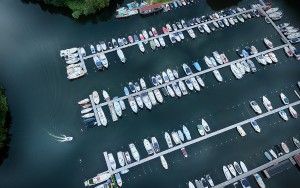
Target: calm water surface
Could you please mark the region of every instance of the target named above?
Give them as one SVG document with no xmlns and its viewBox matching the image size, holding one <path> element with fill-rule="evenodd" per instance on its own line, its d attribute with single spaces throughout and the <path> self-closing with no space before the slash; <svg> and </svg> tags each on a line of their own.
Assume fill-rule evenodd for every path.
<svg viewBox="0 0 300 188">
<path fill-rule="evenodd" d="M 83 187 L 83 181 L 106 169 L 102 151 L 116 152 L 120 150 L 128 150 L 128 143 L 134 142 L 143 156 L 147 156 L 142 144 L 142 138 L 156 136 L 162 148 L 166 148 L 162 132 L 177 130 L 184 124 L 190 129 L 193 139 L 198 136 L 195 126 L 204 117 L 209 123 L 213 131 L 248 118 L 255 115 L 248 105 L 249 100 L 255 99 L 262 105 L 260 97 L 267 95 L 276 108 L 282 105 L 278 96 L 279 92 L 285 92 L 291 101 L 298 100 L 293 92 L 300 77 L 299 71 L 300 65 L 296 60 L 287 58 L 282 50 L 276 52 L 280 62 L 275 65 L 263 67 L 259 66 L 257 74 L 249 74 L 239 81 L 235 80 L 228 68 L 220 71 L 224 79 L 224 83 L 218 83 L 211 73 L 203 77 L 208 87 L 199 93 L 193 93 L 181 99 L 173 99 L 165 98 L 165 103 L 154 108 L 151 112 L 144 110 L 135 116 L 129 109 L 120 121 L 114 123 L 110 122 L 107 128 L 98 128 L 84 129 L 81 124 L 80 110 L 76 102 L 96 90 L 106 89 L 113 96 L 122 95 L 122 89 L 128 81 L 134 81 L 143 76 L 147 81 L 150 76 L 168 68 L 178 68 L 182 76 L 181 63 L 191 63 L 216 50 L 225 52 L 230 60 L 236 59 L 235 49 L 254 44 L 260 50 L 266 50 L 261 40 L 265 37 L 269 37 L 275 45 L 280 45 L 281 41 L 274 29 L 260 18 L 256 18 L 239 25 L 199 37 L 195 40 L 188 39 L 181 43 L 173 45 L 169 43 L 167 48 L 153 51 L 148 48 L 143 56 L 136 47 L 124 49 L 128 62 L 123 66 L 114 53 L 108 55 L 111 65 L 108 71 L 98 73 L 91 62 L 87 62 L 89 74 L 81 79 L 71 82 L 66 79 L 65 65 L 59 56 L 59 50 L 74 46 L 88 45 L 97 41 L 130 34 L 152 26 L 160 27 L 167 22 L 172 22 L 184 18 L 191 18 L 196 15 L 206 15 L 214 10 L 204 1 L 193 7 L 187 7 L 164 14 L 143 18 L 137 16 L 122 20 L 113 19 L 108 15 L 103 19 L 98 18 L 77 22 L 63 15 L 41 10 L 38 6 L 17 1 L 3 0 L 0 4 L 1 44 L 0 79 L 7 91 L 12 117 L 11 139 L 9 156 L 0 167 L 0 188 L 37 187 L 51 188 L 56 187 L 75 188 Z M 222 165 L 243 159 L 250 169 L 266 162 L 262 154 L 264 150 L 282 141 L 286 141 L 293 149 L 290 139 L 293 135 L 300 137 L 299 120 L 292 119 L 285 124 L 276 114 L 258 121 L 262 129 L 262 134 L 256 134 L 249 126 L 244 128 L 249 135 L 242 139 L 234 130 L 186 148 L 190 157 L 185 160 L 179 151 L 165 156 L 169 163 L 169 171 L 163 170 L 158 159 L 134 168 L 123 177 L 124 187 L 136 188 L 169 187 L 186 187 L 188 181 L 210 172 L 215 182 L 221 182 L 225 180 L 222 170 Z M 265 180 L 266 185 L 273 188 L 292 187 L 299 182 L 299 170 L 292 169 L 269 180 Z M 300 16 L 296 5 L 282 1 L 273 1 L 274 5 L 280 7 L 285 13 L 284 19 L 299 27 Z M 57 143 L 47 133 L 73 135 L 74 141 L 70 143 Z M 249 5 L 252 1 L 240 1 L 239 5 Z M 253 178 L 249 178 L 253 187 L 257 187 Z M 296 110 L 300 111 L 297 105 Z"/>
</svg>

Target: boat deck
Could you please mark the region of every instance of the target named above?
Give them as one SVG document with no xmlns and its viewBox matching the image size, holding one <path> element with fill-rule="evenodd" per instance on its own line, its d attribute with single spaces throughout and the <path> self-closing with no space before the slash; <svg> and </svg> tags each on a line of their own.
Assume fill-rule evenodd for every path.
<svg viewBox="0 0 300 188">
<path fill-rule="evenodd" d="M 300 104 L 300 100 L 298 100 L 288 105 L 282 106 L 273 110 L 250 118 L 240 122 L 218 130 L 210 133 L 202 137 L 199 137 L 181 144 L 165 150 L 155 154 L 142 159 L 140 161 L 134 162 L 130 164 L 123 167 L 118 168 L 114 170 L 112 170 L 110 164 L 107 163 L 108 171 L 111 175 L 122 171 L 142 164 L 157 158 L 159 157 L 181 149 L 181 148 L 189 146 L 207 139 L 211 137 L 213 137 L 223 133 L 234 129 L 238 126 L 241 126 L 251 122 L 251 121 L 260 119 L 271 115 L 277 113 L 282 110 L 288 109 L 291 106 L 296 106 Z M 104 152 L 104 156 L 106 159 L 107 155 L 107 152 Z M 108 162 L 107 159 L 106 162 Z"/>
</svg>

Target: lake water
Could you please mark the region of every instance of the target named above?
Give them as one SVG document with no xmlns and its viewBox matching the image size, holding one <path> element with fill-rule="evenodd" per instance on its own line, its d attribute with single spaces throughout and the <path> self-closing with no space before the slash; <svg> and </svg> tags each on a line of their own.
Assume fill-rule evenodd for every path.
<svg viewBox="0 0 300 188">
<path fill-rule="evenodd" d="M 98 41 L 126 35 L 154 26 L 158 28 L 165 23 L 207 14 L 213 12 L 212 8 L 204 0 L 195 5 L 144 18 L 137 16 L 121 20 L 114 19 L 107 11 L 100 16 L 78 22 L 61 14 L 41 9 L 38 5 L 28 4 L 21 1 L 1 0 L 0 5 L 1 42 L 0 79 L 1 83 L 6 89 L 12 117 L 11 138 L 9 156 L 0 167 L 0 187 L 7 188 L 32 187 L 52 188 L 56 187 L 75 188 L 84 187 L 83 181 L 107 169 L 103 155 L 104 151 L 115 153 L 120 150 L 128 150 L 128 144 L 134 142 L 143 157 L 147 156 L 142 143 L 143 138 L 156 136 L 163 150 L 167 148 L 162 133 L 179 129 L 185 124 L 190 130 L 193 138 L 199 137 L 196 128 L 201 118 L 205 118 L 213 131 L 241 121 L 255 115 L 247 101 L 257 100 L 262 107 L 261 97 L 266 94 L 276 108 L 282 105 L 278 94 L 283 91 L 291 101 L 299 100 L 293 92 L 296 88 L 296 83 L 300 78 L 300 64 L 294 58 L 288 59 L 282 49 L 276 52 L 279 63 L 264 67 L 257 65 L 258 73 L 246 75 L 242 80 L 236 81 L 228 67 L 220 71 L 224 79 L 224 83 L 218 83 L 211 73 L 202 76 L 208 86 L 199 93 L 194 93 L 180 99 L 166 98 L 163 104 L 154 107 L 152 111 L 144 110 L 135 116 L 131 110 L 126 110 L 124 117 L 117 122 L 109 122 L 108 128 L 98 127 L 86 129 L 82 126 L 79 107 L 77 101 L 88 96 L 94 90 L 107 90 L 111 96 L 123 96 L 123 87 L 130 81 L 136 81 L 142 76 L 149 82 L 149 77 L 168 68 L 178 69 L 182 76 L 181 63 L 190 64 L 197 59 L 201 60 L 206 55 L 210 55 L 215 50 L 224 51 L 230 60 L 238 59 L 234 49 L 254 44 L 260 51 L 266 49 L 261 40 L 265 37 L 270 38 L 276 46 L 281 44 L 280 38 L 271 25 L 266 24 L 263 18 L 254 18 L 244 23 L 218 31 L 210 35 L 201 35 L 195 30 L 199 38 L 192 40 L 185 34 L 188 39 L 178 44 L 172 45 L 168 42 L 168 48 L 152 51 L 148 46 L 146 54 L 141 54 L 136 46 L 123 50 L 128 60 L 125 65 L 120 63 L 115 53 L 109 54 L 110 67 L 108 71 L 97 72 L 92 62 L 87 60 L 88 75 L 75 81 L 66 80 L 65 63 L 59 56 L 59 50 L 75 46 L 87 46 Z M 235 129 L 186 148 L 190 156 L 185 160 L 179 150 L 165 156 L 169 163 L 169 171 L 163 170 L 158 159 L 131 169 L 129 173 L 123 176 L 124 187 L 136 188 L 171 187 L 187 187 L 187 182 L 209 173 L 217 184 L 225 180 L 221 165 L 243 160 L 250 170 L 266 162 L 263 151 L 283 141 L 287 142 L 291 149 L 295 149 L 289 139 L 293 136 L 300 138 L 299 120 L 291 119 L 286 123 L 281 120 L 278 113 L 258 121 L 262 129 L 262 134 L 255 133 L 249 124 L 245 129 L 248 135 L 242 139 Z M 299 171 L 294 168 L 269 180 L 264 179 L 267 186 L 272 188 L 293 187 L 299 182 Z M 288 21 L 293 25 L 299 28 L 300 18 L 299 11 L 294 1 L 272 1 L 275 6 L 279 6 L 285 14 L 283 21 Z M 75 137 L 71 143 L 57 143 L 48 133 L 69 135 Z M 256 1 L 240 1 L 239 6 L 245 6 Z M 253 187 L 257 187 L 253 177 L 248 178 Z M 222 7 L 222 3 L 217 4 L 216 8 Z M 300 113 L 300 106 L 294 108 Z"/>
</svg>

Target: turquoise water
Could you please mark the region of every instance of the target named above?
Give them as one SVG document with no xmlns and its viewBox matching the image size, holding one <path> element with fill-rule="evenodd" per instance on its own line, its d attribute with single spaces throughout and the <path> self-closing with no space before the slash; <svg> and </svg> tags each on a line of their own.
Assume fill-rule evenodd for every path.
<svg viewBox="0 0 300 188">
<path fill-rule="evenodd" d="M 0 167 L 0 187 L 10 188 L 27 187 L 83 187 L 83 181 L 107 169 L 102 152 L 107 151 L 115 153 L 120 150 L 128 150 L 128 144 L 134 142 L 142 156 L 147 156 L 142 144 L 142 138 L 156 136 L 162 148 L 166 149 L 163 132 L 177 130 L 184 124 L 190 129 L 193 138 L 199 136 L 195 127 L 201 118 L 205 118 L 213 131 L 241 121 L 255 115 L 248 105 L 248 101 L 255 99 L 262 105 L 260 97 L 267 95 L 275 107 L 282 106 L 278 93 L 284 92 L 292 102 L 298 100 L 293 91 L 300 76 L 299 72 L 300 64 L 294 59 L 288 59 L 282 50 L 276 52 L 280 63 L 264 67 L 258 66 L 258 73 L 246 75 L 242 80 L 236 81 L 228 68 L 220 71 L 224 79 L 224 83 L 218 83 L 211 73 L 202 77 L 208 86 L 199 93 L 193 93 L 181 99 L 165 98 L 164 104 L 157 106 L 150 111 L 144 110 L 135 116 L 129 109 L 120 121 L 114 123 L 110 122 L 107 128 L 100 127 L 86 129 L 81 125 L 80 110 L 76 103 L 94 90 L 108 90 L 111 96 L 122 95 L 123 86 L 128 82 L 137 80 L 141 77 L 147 78 L 168 68 L 177 68 L 182 76 L 181 63 L 191 63 L 197 59 L 202 60 L 204 55 L 210 55 L 215 50 L 224 51 L 230 60 L 238 59 L 234 49 L 253 44 L 260 50 L 266 49 L 262 42 L 263 37 L 269 37 L 276 46 L 281 44 L 280 38 L 272 27 L 259 18 L 252 19 L 245 23 L 218 31 L 210 35 L 203 35 L 194 40 L 188 39 L 181 43 L 173 45 L 169 43 L 167 48 L 153 51 L 149 48 L 143 56 L 136 47 L 123 50 L 129 62 L 124 65 L 120 63 L 115 53 L 107 55 L 111 65 L 108 71 L 97 72 L 92 62 L 87 60 L 88 76 L 71 82 L 66 79 L 65 64 L 59 56 L 59 50 L 74 46 L 88 46 L 94 42 L 133 33 L 152 26 L 160 27 L 167 22 L 172 22 L 184 18 L 191 18 L 196 15 L 206 15 L 214 10 L 203 0 L 196 6 L 187 7 L 170 12 L 144 18 L 137 16 L 122 20 L 116 20 L 108 15 L 103 19 L 97 18 L 77 22 L 61 14 L 41 10 L 38 6 L 17 1 L 4 0 L 0 4 L 0 21 L 2 32 L 0 36 L 1 46 L 0 80 L 6 89 L 12 117 L 11 138 L 9 156 Z M 185 160 L 179 151 L 165 156 L 169 163 L 169 171 L 163 170 L 158 159 L 134 168 L 123 177 L 124 187 L 142 188 L 163 187 L 186 187 L 188 181 L 209 173 L 216 183 L 225 180 L 221 165 L 243 160 L 250 169 L 266 162 L 262 151 L 285 140 L 293 149 L 290 139 L 293 135 L 300 138 L 299 120 L 291 119 L 285 124 L 276 114 L 258 121 L 262 129 L 262 134 L 256 134 L 251 127 L 246 127 L 247 136 L 243 138 L 234 130 L 186 148 L 190 156 Z M 267 186 L 272 188 L 293 187 L 299 180 L 299 171 L 294 168 L 269 180 L 264 179 Z M 279 6 L 285 13 L 284 19 L 299 27 L 300 16 L 296 4 L 273 0 L 274 6 Z M 57 143 L 47 133 L 73 135 L 74 141 L 70 143 Z M 251 1 L 240 1 L 239 5 L 249 5 Z M 253 187 L 258 187 L 251 176 L 250 181 Z M 300 106 L 294 108 L 300 113 Z"/>
</svg>

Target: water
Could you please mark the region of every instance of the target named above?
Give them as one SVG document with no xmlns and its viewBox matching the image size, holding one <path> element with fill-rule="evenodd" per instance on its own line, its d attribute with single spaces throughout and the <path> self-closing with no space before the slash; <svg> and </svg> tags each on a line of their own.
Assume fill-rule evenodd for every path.
<svg viewBox="0 0 300 188">
<path fill-rule="evenodd" d="M 90 20 L 75 21 L 61 14 L 41 10 L 38 6 L 17 1 L 3 0 L 0 7 L 1 41 L 0 79 L 6 89 L 12 117 L 11 138 L 9 156 L 0 167 L 0 187 L 10 188 L 21 187 L 83 187 L 83 181 L 106 169 L 102 152 L 107 151 L 115 153 L 120 150 L 128 150 L 128 143 L 134 142 L 143 157 L 147 155 L 142 145 L 142 138 L 156 136 L 163 150 L 167 147 L 163 138 L 163 132 L 177 130 L 184 124 L 190 129 L 193 139 L 198 136 L 195 126 L 204 117 L 210 125 L 213 131 L 238 122 L 254 115 L 248 104 L 249 100 L 256 99 L 262 107 L 261 97 L 266 94 L 276 108 L 280 106 L 279 92 L 284 91 L 291 101 L 298 100 L 293 92 L 299 79 L 299 62 L 287 58 L 282 50 L 276 52 L 280 62 L 275 65 L 263 67 L 259 66 L 257 74 L 249 74 L 239 81 L 234 79 L 228 68 L 220 71 L 224 79 L 224 83 L 218 83 L 211 73 L 203 77 L 208 87 L 199 93 L 193 93 L 181 99 L 165 99 L 165 103 L 154 108 L 151 112 L 144 110 L 135 116 L 129 109 L 121 120 L 114 123 L 110 122 L 107 128 L 84 129 L 80 122 L 80 110 L 76 103 L 94 90 L 106 89 L 112 95 L 122 95 L 122 87 L 129 81 L 134 81 L 141 77 L 147 78 L 168 68 L 178 68 L 183 76 L 180 65 L 199 59 L 215 50 L 224 51 L 231 60 L 236 59 L 235 49 L 252 44 L 256 45 L 259 50 L 265 50 L 262 39 L 267 36 L 277 45 L 282 44 L 274 29 L 261 19 L 254 19 L 209 35 L 199 37 L 195 40 L 188 39 L 179 44 L 169 45 L 166 49 L 153 51 L 147 46 L 147 52 L 143 55 L 134 47 L 123 50 L 128 60 L 126 65 L 121 64 L 114 53 L 108 55 L 111 65 L 108 71 L 96 72 L 92 62 L 87 62 L 89 74 L 83 78 L 72 82 L 67 80 L 63 61 L 59 57 L 59 50 L 74 46 L 88 45 L 94 42 L 135 32 L 153 26 L 161 26 L 167 22 L 209 13 L 213 10 L 203 1 L 195 7 L 188 7 L 157 16 L 142 18 L 137 16 L 122 20 L 114 19 L 109 15 L 102 19 L 98 17 Z M 300 136 L 299 120 L 292 119 L 285 124 L 276 114 L 258 121 L 262 129 L 262 134 L 256 134 L 249 125 L 245 129 L 249 136 L 242 138 L 234 130 L 186 148 L 190 158 L 184 159 L 179 151 L 165 156 L 169 164 L 169 171 L 163 170 L 158 159 L 134 168 L 127 175 L 123 176 L 124 187 L 186 187 L 188 181 L 208 173 L 212 176 L 215 182 L 225 181 L 221 165 L 243 160 L 251 169 L 267 161 L 263 156 L 264 150 L 282 141 L 286 141 L 291 147 L 290 136 Z M 268 188 L 293 187 L 299 180 L 299 171 L 292 169 L 266 182 Z M 293 2 L 272 1 L 285 12 L 284 20 L 288 20 L 297 27 L 300 19 L 298 10 Z M 62 134 L 75 137 L 71 143 L 58 143 L 47 133 Z M 250 1 L 241 1 L 238 5 L 247 5 Z M 250 178 L 251 184 L 255 187 L 254 179 Z M 300 112 L 300 106 L 294 108 Z"/>
</svg>

